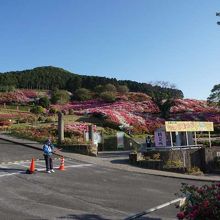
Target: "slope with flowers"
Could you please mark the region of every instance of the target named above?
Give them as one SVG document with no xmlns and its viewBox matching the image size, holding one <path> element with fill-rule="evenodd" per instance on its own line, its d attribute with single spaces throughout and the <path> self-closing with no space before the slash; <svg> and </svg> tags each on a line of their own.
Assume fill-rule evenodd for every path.
<svg viewBox="0 0 220 220">
<path fill-rule="evenodd" d="M 103 120 L 113 123 L 116 126 L 126 130 L 132 129 L 133 132 L 138 133 L 147 132 L 151 133 L 157 128 L 163 125 L 165 120 L 160 117 L 159 109 L 148 95 L 141 93 L 131 93 L 131 92 L 123 96 L 118 96 L 117 101 L 112 103 L 109 103 L 95 99 L 81 102 L 77 101 L 70 102 L 64 105 L 52 105 L 49 107 L 64 112 L 65 114 L 71 111 L 75 114 L 80 116 L 85 115 L 95 117 L 99 116 Z M 169 120 L 178 120 L 187 121 L 191 120 L 202 121 L 211 121 L 218 125 L 220 124 L 220 108 L 208 106 L 207 102 L 191 99 L 175 99 L 175 105 L 171 108 L 171 112 Z M 35 90 L 17 90 L 13 92 L 0 93 L 0 104 L 7 103 L 26 104 L 43 96 L 48 96 L 48 92 L 41 93 Z M 73 122 L 69 122 L 65 125 L 67 130 L 82 133 L 85 128 L 85 124 Z M 0 114 L 0 119 L 9 118 L 22 117 L 17 113 L 13 113 L 13 115 Z"/>
<path fill-rule="evenodd" d="M 141 101 L 133 99 L 127 100 L 119 100 L 113 103 L 107 103 L 102 101 L 96 100 L 92 100 L 81 102 L 71 102 L 65 105 L 54 105 L 53 108 L 67 113 L 71 108 L 75 114 L 80 115 L 88 114 L 94 116 L 101 116 L 106 119 L 116 124 L 122 128 L 127 129 L 131 129 L 136 132 L 153 132 L 156 128 L 161 127 L 164 123 L 164 119 L 160 118 L 159 110 L 155 103 L 149 98 Z M 193 120 L 212 121 L 218 125 L 220 122 L 220 110 L 214 107 L 209 107 L 205 101 L 201 101 L 190 99 L 177 99 L 175 105 L 171 110 L 171 116 L 169 120 L 182 120 L 186 121 Z"/>
</svg>

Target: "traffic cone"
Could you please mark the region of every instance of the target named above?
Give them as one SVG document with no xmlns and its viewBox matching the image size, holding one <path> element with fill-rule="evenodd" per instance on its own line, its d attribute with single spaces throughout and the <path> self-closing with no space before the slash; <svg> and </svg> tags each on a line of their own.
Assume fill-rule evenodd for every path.
<svg viewBox="0 0 220 220">
<path fill-rule="evenodd" d="M 26 172 L 28 174 L 33 174 L 35 170 L 35 162 L 33 157 L 31 163 L 29 170 L 28 168 Z"/>
<path fill-rule="evenodd" d="M 57 169 L 64 171 L 65 170 L 64 165 L 64 157 L 61 158 L 61 163 L 59 168 Z"/>
</svg>

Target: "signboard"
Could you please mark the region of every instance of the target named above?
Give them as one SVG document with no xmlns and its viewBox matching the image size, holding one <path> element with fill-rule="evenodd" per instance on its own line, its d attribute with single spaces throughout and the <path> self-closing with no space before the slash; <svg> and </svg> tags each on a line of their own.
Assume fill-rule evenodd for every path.
<svg viewBox="0 0 220 220">
<path fill-rule="evenodd" d="M 155 146 L 158 147 L 165 147 L 166 145 L 166 135 L 165 131 L 161 130 L 159 130 L 159 129 L 155 131 L 154 136 Z"/>
<path fill-rule="evenodd" d="M 165 125 L 166 132 L 177 132 L 198 131 L 214 131 L 213 122 L 204 122 L 186 121 L 167 121 L 166 120 Z"/>
<path fill-rule="evenodd" d="M 102 142 L 102 137 L 100 133 L 98 132 L 94 132 L 93 135 L 93 144 L 97 145 L 99 145 L 97 144 Z M 89 132 L 85 132 L 84 135 L 85 142 L 86 140 L 88 143 L 89 139 Z"/>
<path fill-rule="evenodd" d="M 124 148 L 124 132 L 117 132 L 116 137 L 117 135 L 117 148 Z"/>
<path fill-rule="evenodd" d="M 95 145 L 99 145 L 97 144 L 102 142 L 102 138 L 100 133 L 96 132 L 94 132 L 94 134 L 93 141 Z"/>
</svg>

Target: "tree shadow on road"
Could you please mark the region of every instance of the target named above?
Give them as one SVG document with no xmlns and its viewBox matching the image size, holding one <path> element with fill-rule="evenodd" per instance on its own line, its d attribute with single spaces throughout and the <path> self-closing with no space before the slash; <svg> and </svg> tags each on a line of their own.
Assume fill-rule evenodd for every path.
<svg viewBox="0 0 220 220">
<path fill-rule="evenodd" d="M 129 159 L 114 159 L 116 160 L 111 160 L 111 163 L 116 164 L 129 164 Z"/>
<path fill-rule="evenodd" d="M 25 170 L 23 169 L 9 168 L 0 168 L 0 172 L 12 173 L 15 172 L 21 172 Z"/>
<path fill-rule="evenodd" d="M 70 214 L 70 215 L 58 217 L 58 219 L 67 219 L 82 220 L 109 220 L 111 219 L 107 219 L 95 214 L 79 214 L 81 215 Z"/>
<path fill-rule="evenodd" d="M 98 215 L 94 214 L 79 214 L 81 215 L 70 214 L 70 215 L 58 217 L 58 219 L 66 219 L 81 220 L 112 220 L 110 219 L 104 218 Z M 139 220 L 162 220 L 161 218 L 147 217 L 142 217 L 138 218 L 135 219 Z"/>
</svg>

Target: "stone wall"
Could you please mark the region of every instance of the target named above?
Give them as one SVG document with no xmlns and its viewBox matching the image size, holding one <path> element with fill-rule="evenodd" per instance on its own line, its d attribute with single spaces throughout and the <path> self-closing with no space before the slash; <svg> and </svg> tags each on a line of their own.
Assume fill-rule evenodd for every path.
<svg viewBox="0 0 220 220">
<path fill-rule="evenodd" d="M 204 172 L 215 172 L 216 170 L 215 163 L 214 165 L 214 160 L 217 156 L 217 152 L 219 152 L 218 155 L 220 155 L 220 147 L 211 147 L 213 148 L 186 149 L 174 150 L 160 151 L 156 150 L 148 151 L 142 153 L 143 157 L 143 159 L 146 158 L 153 158 L 155 154 L 160 154 L 160 167 L 166 165 L 168 161 L 172 161 L 176 162 L 180 161 L 182 163 L 182 167 L 186 169 L 189 169 L 193 167 L 197 167 Z M 142 162 L 138 162 L 139 164 L 143 163 L 143 160 Z"/>
<path fill-rule="evenodd" d="M 103 146 L 101 143 L 99 149 L 101 152 L 102 150 L 107 151 L 124 150 L 129 150 L 138 149 L 140 148 L 140 144 L 139 144 L 133 140 L 133 139 L 126 135 L 125 134 L 124 141 L 124 148 L 122 149 L 117 149 L 117 137 L 115 136 L 110 136 L 108 137 L 107 135 L 104 139 L 104 141 Z"/>
<path fill-rule="evenodd" d="M 82 154 L 92 156 L 97 156 L 97 147 L 93 145 L 87 144 L 82 144 L 80 145 L 64 145 L 62 146 L 61 144 L 61 147 L 64 152 L 69 152 Z"/>
</svg>

